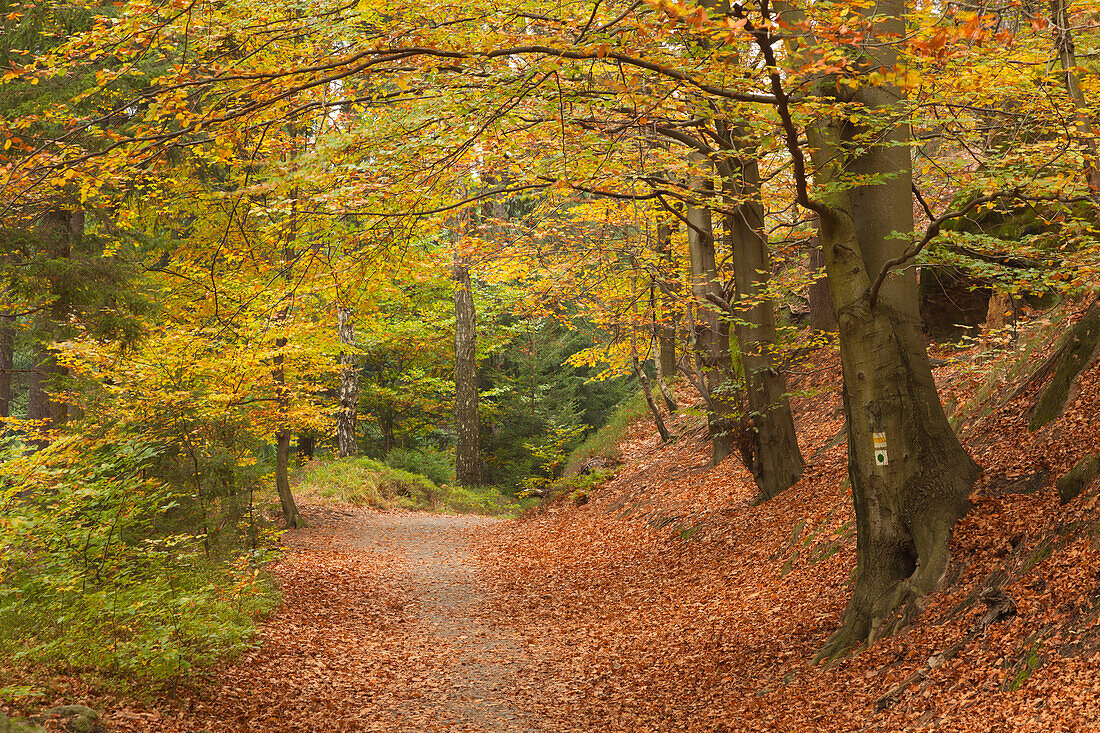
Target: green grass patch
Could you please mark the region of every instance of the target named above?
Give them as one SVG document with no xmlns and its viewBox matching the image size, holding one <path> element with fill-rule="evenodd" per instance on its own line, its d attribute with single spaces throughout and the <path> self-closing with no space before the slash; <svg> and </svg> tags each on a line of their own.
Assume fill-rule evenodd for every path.
<svg viewBox="0 0 1100 733">
<path fill-rule="evenodd" d="M 412 510 L 493 515 L 517 515 L 535 501 L 510 495 L 499 486 L 465 487 L 436 483 L 426 476 L 399 469 L 368 458 L 351 458 L 314 461 L 303 467 L 295 477 L 295 494 L 303 501 L 326 500 L 382 510 L 403 508 Z"/>
</svg>

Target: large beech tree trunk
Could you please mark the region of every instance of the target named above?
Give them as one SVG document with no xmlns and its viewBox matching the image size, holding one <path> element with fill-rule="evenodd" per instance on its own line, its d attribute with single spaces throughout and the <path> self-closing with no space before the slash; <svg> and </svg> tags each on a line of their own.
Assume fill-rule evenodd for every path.
<svg viewBox="0 0 1100 733">
<path fill-rule="evenodd" d="M 835 309 L 838 316 L 848 436 L 848 466 L 857 524 L 857 565 L 853 593 L 839 629 L 817 656 L 825 659 L 863 641 L 871 642 L 906 623 L 919 607 L 920 598 L 938 588 L 949 561 L 948 542 L 953 526 L 968 508 L 967 498 L 980 469 L 961 446 L 945 416 L 933 380 L 921 330 L 915 275 L 910 271 L 894 273 L 883 283 L 876 303 L 870 299 L 871 284 L 888 260 L 901 254 L 907 243 L 890 233 L 913 230 L 908 127 L 900 126 L 877 136 L 883 144 L 860 148 L 851 141 L 860 131 L 845 119 L 821 118 L 807 130 L 820 192 L 821 240 Z M 874 36 L 903 36 L 903 0 L 883 0 L 859 12 L 875 15 Z M 901 98 L 895 88 L 867 85 L 855 92 L 855 100 L 882 119 Z M 872 45 L 863 50 L 872 68 L 893 67 L 897 56 L 888 45 Z M 886 176 L 877 184 L 846 188 L 842 179 L 854 175 Z M 885 452 L 875 451 L 876 436 L 885 437 Z M 836 84 L 823 84 L 821 95 L 835 94 Z"/>
<path fill-rule="evenodd" d="M 468 261 L 460 257 L 455 257 L 453 275 L 455 284 L 454 297 L 455 321 L 455 420 L 457 437 L 456 452 L 456 481 L 463 486 L 477 485 L 481 483 L 481 467 L 479 443 L 480 433 L 479 399 L 478 395 L 476 353 L 476 314 Z"/>
<path fill-rule="evenodd" d="M 710 296 L 724 303 L 724 292 L 717 274 L 711 209 L 689 204 L 686 213 L 688 225 L 688 244 L 692 275 L 692 287 L 696 302 L 694 330 L 694 345 L 700 374 L 698 386 L 706 404 L 709 436 L 712 443 L 712 462 L 715 466 L 733 452 L 739 428 L 737 419 L 738 407 L 738 388 L 732 377 L 728 322 L 723 316 L 719 307 Z"/>
<path fill-rule="evenodd" d="M 728 199 L 737 204 L 737 213 L 725 216 L 731 246 L 737 299 L 731 306 L 731 315 L 740 347 L 750 418 L 749 434 L 742 438 L 751 446 L 749 467 L 764 498 L 771 498 L 794 484 L 802 475 L 803 465 L 784 377 L 777 367 L 776 352 L 777 338 L 774 305 L 767 291 L 771 268 L 768 246 L 764 233 L 764 210 L 759 198 L 759 170 L 753 150 L 739 150 L 737 157 L 726 157 L 718 167 Z"/>
<path fill-rule="evenodd" d="M 357 452 L 356 426 L 359 392 L 359 374 L 352 348 L 354 344 L 354 327 L 351 310 L 341 305 L 337 309 L 337 314 L 340 343 L 348 348 L 340 353 L 341 371 L 339 393 L 340 409 L 337 416 L 337 433 L 338 455 L 342 458 L 355 456 Z"/>
<path fill-rule="evenodd" d="M 827 274 L 806 288 L 809 307 L 809 325 L 812 330 L 820 332 L 826 332 L 837 331 L 837 320 L 830 292 Z M 812 241 L 806 264 L 807 268 L 811 271 L 816 272 L 824 267 L 824 257 L 819 245 L 819 238 L 815 237 Z"/>
<path fill-rule="evenodd" d="M 1078 77 L 1078 65 L 1075 52 L 1075 45 L 1070 26 L 1068 4 L 1068 0 L 1050 0 L 1050 11 L 1054 43 L 1063 72 L 1062 81 L 1069 97 L 1074 103 L 1077 113 L 1074 120 L 1079 144 L 1084 150 L 1086 160 L 1084 175 L 1094 199 L 1100 199 L 1100 166 L 1095 132 L 1090 116 L 1088 103 L 1083 93 Z"/>
</svg>

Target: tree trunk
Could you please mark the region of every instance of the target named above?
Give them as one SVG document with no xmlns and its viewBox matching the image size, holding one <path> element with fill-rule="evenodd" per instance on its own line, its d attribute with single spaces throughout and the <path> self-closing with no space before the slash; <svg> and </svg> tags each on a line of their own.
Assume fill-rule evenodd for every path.
<svg viewBox="0 0 1100 733">
<path fill-rule="evenodd" d="M 660 313 L 656 313 L 656 303 L 654 304 L 655 318 L 658 323 L 658 340 L 659 346 L 657 357 L 660 367 L 658 376 L 661 380 L 661 375 L 670 376 L 676 373 L 676 327 L 668 321 L 675 311 L 671 296 L 667 293 L 662 292 L 659 302 L 661 306 Z M 673 228 L 668 222 L 662 222 L 658 226 L 657 241 L 658 252 L 663 259 L 668 272 L 672 272 L 672 241 Z M 675 407 L 670 407 L 670 411 L 674 411 Z"/>
<path fill-rule="evenodd" d="M 1077 75 L 1078 66 L 1075 53 L 1075 46 L 1068 19 L 1068 4 L 1066 0 L 1051 0 L 1051 22 L 1055 46 L 1063 72 L 1063 84 L 1077 111 L 1075 122 L 1078 140 L 1085 155 L 1085 165 L 1084 176 L 1094 199 L 1100 198 L 1100 166 L 1095 131 L 1092 124 L 1087 101 L 1084 96 Z"/>
<path fill-rule="evenodd" d="M 756 484 L 765 499 L 770 499 L 794 484 L 802 475 L 803 465 L 784 377 L 777 367 L 777 339 L 774 304 L 767 292 L 771 269 L 768 245 L 764 233 L 764 211 L 759 199 L 759 169 L 754 150 L 743 150 L 738 140 L 730 140 L 739 153 L 737 158 L 727 157 L 719 166 L 728 205 L 737 205 L 737 213 L 725 216 L 732 254 L 737 298 L 730 311 L 740 347 L 749 412 L 749 434 L 742 437 L 752 458 L 748 463 Z M 733 137 L 738 136 L 742 131 L 733 130 Z"/>
<path fill-rule="evenodd" d="M 0 418 L 7 418 L 11 416 L 10 411 L 13 394 L 14 345 L 15 337 L 15 317 L 7 314 L 1 314 L 0 319 Z"/>
<path fill-rule="evenodd" d="M 275 471 L 276 487 L 287 528 L 295 529 L 304 526 L 289 485 L 289 462 L 291 439 L 291 432 L 288 425 L 281 425 L 276 433 L 276 462 Z M 288 399 L 284 366 L 284 354 L 280 351 L 273 359 L 274 368 L 273 375 L 281 415 L 285 415 Z M 281 337 L 276 340 L 276 349 L 282 349 L 288 344 L 287 339 Z M 285 319 L 286 315 L 284 311 L 280 316 L 280 322 Z"/>
<path fill-rule="evenodd" d="M 813 331 L 822 332 L 832 332 L 837 330 L 837 320 L 830 292 L 828 277 L 825 273 L 807 288 L 807 294 L 809 306 L 809 326 Z M 818 236 L 811 240 L 811 246 L 806 265 L 808 270 L 815 272 L 821 270 L 824 266 L 824 256 L 821 251 Z"/>
<path fill-rule="evenodd" d="M 50 376 L 53 371 L 53 353 L 45 344 L 35 343 L 32 353 L 32 366 L 27 378 L 27 420 L 34 423 L 34 430 L 48 429 L 52 411 L 49 396 L 46 391 Z M 43 437 L 36 437 L 26 442 L 31 450 L 41 450 L 49 445 L 49 440 Z"/>
<path fill-rule="evenodd" d="M 287 337 L 279 336 L 275 343 L 277 352 L 273 359 L 273 378 L 279 409 L 280 424 L 276 433 L 276 464 L 275 471 L 276 487 L 287 528 L 296 529 L 304 526 L 289 484 L 289 462 L 291 438 L 290 426 L 286 422 L 289 405 L 290 392 L 287 386 L 284 349 L 288 343 Z M 295 245 L 297 230 L 295 203 L 299 192 L 295 188 L 291 205 L 289 227 L 283 254 L 285 284 L 289 287 L 292 280 L 290 268 L 295 259 Z M 291 312 L 288 305 L 276 313 L 276 321 L 280 327 L 285 327 Z"/>
<path fill-rule="evenodd" d="M 476 314 L 468 263 L 464 258 L 456 257 L 454 262 L 455 354 L 455 420 L 457 437 L 456 452 L 456 481 L 463 486 L 479 485 L 481 481 L 481 467 L 479 443 L 480 433 L 476 354 Z"/>
<path fill-rule="evenodd" d="M 383 453 L 387 455 L 391 451 L 394 446 L 394 415 L 392 410 L 388 408 L 382 408 L 379 420 L 383 439 Z"/>
<path fill-rule="evenodd" d="M 341 371 L 339 394 L 340 409 L 337 418 L 337 432 L 338 454 L 340 458 L 355 456 L 357 452 L 356 426 L 359 392 L 359 375 L 352 349 L 354 342 L 354 327 L 351 309 L 338 305 L 337 312 L 340 343 L 348 348 L 340 353 Z"/>
<path fill-rule="evenodd" d="M 49 391 L 60 388 L 57 378 L 66 374 L 66 370 L 58 363 L 55 350 L 48 344 L 62 337 L 61 331 L 69 316 L 70 304 L 55 296 L 50 308 L 38 320 L 39 337 L 32 350 L 33 358 L 32 370 L 28 384 L 28 420 L 37 422 L 40 429 L 46 431 L 58 428 L 66 421 L 68 414 L 67 405 L 51 398 Z M 68 259 L 83 237 L 84 221 L 83 212 L 64 209 L 52 209 L 44 215 L 38 228 L 42 251 L 50 260 L 61 261 Z M 44 448 L 49 442 L 46 437 L 29 442 L 36 449 Z"/>
<path fill-rule="evenodd" d="M 695 351 L 700 373 L 700 387 L 707 409 L 708 431 L 712 444 L 712 463 L 716 465 L 733 453 L 738 427 L 738 389 L 732 373 L 729 345 L 729 330 L 728 323 L 712 299 L 724 302 L 724 293 L 717 273 L 711 209 L 689 204 L 686 213 L 688 224 L 688 244 L 692 275 L 692 288 L 696 303 L 694 330 Z M 709 187 L 696 180 L 697 190 L 704 191 Z"/>
<path fill-rule="evenodd" d="M 1015 323 L 1015 309 L 1011 297 L 995 290 L 991 295 L 987 305 L 985 324 L 985 332 L 989 332 L 1003 329 Z"/>
<path fill-rule="evenodd" d="M 667 373 L 663 371 L 664 368 L 662 356 L 659 352 L 659 346 L 655 337 L 654 340 L 654 357 L 653 361 L 657 379 L 658 388 L 664 400 L 670 415 L 676 413 L 679 408 L 674 396 L 666 382 L 667 377 Z"/>
<path fill-rule="evenodd" d="M 980 470 L 960 444 L 944 414 L 931 373 L 920 325 L 916 280 L 912 271 L 894 273 L 882 284 L 877 302 L 870 302 L 870 286 L 886 262 L 901 253 L 908 243 L 891 235 L 893 231 L 910 232 L 913 228 L 908 128 L 902 125 L 880 136 L 884 143 L 861 149 L 851 141 L 860 131 L 846 121 L 823 117 L 807 129 L 816 178 L 821 192 L 821 238 L 833 302 L 838 316 L 848 438 L 848 465 L 857 525 L 857 568 L 852 596 L 840 627 L 816 658 L 829 658 L 861 642 L 871 642 L 899 628 L 918 610 L 921 597 L 937 589 L 947 569 L 951 529 L 968 508 L 967 497 Z M 883 0 L 860 12 L 876 14 L 873 36 L 903 34 L 903 0 Z M 893 114 L 901 93 L 892 87 L 866 85 L 855 92 L 855 100 L 880 117 Z M 898 55 L 886 44 L 866 48 L 871 66 L 892 68 Z M 886 177 L 876 184 L 845 188 L 842 179 L 853 175 Z M 821 95 L 835 94 L 836 83 L 825 82 Z"/>
<path fill-rule="evenodd" d="M 662 442 L 667 442 L 672 438 L 665 424 L 659 409 L 653 397 L 649 379 L 644 370 L 636 354 L 633 357 L 633 366 L 635 373 L 638 378 L 642 388 L 644 396 L 659 433 Z"/>
</svg>

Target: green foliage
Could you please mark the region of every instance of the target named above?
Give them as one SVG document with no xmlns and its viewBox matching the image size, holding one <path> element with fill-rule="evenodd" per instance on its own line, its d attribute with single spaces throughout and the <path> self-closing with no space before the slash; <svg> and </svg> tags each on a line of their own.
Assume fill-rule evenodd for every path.
<svg viewBox="0 0 1100 733">
<path fill-rule="evenodd" d="M 514 498 L 497 486 L 461 487 L 449 484 L 437 484 L 426 476 L 393 467 L 369 458 L 358 457 L 310 462 L 295 477 L 295 494 L 307 501 L 312 497 L 320 497 L 358 506 L 386 510 L 397 508 L 497 515 L 502 514 L 517 514 L 533 502 Z M 422 451 L 419 456 L 442 456 L 430 451 Z M 430 469 L 440 466 L 425 462 Z"/>
<path fill-rule="evenodd" d="M 514 487 L 486 486 L 473 487 L 449 486 L 445 492 L 444 507 L 449 511 L 457 513 L 471 513 L 475 514 L 517 516 L 525 510 L 536 503 L 534 499 L 523 496 L 514 496 Z"/>
<path fill-rule="evenodd" d="M 483 454 L 492 480 L 505 486 L 525 489 L 540 488 L 560 474 L 567 455 L 586 431 L 597 428 L 605 422 L 614 406 L 625 394 L 624 379 L 594 380 L 593 368 L 572 366 L 566 362 L 570 356 L 592 345 L 591 326 L 580 319 L 570 329 L 551 319 L 530 319 L 502 325 L 513 333 L 511 340 L 499 349 L 484 376 L 491 387 L 484 396 L 483 416 L 493 425 L 483 442 Z"/>
<path fill-rule="evenodd" d="M 593 457 L 601 456 L 618 461 L 620 454 L 617 443 L 621 440 L 627 429 L 632 423 L 648 415 L 648 407 L 641 392 L 637 392 L 628 399 L 619 404 L 612 413 L 606 424 L 587 438 L 571 452 L 565 464 L 565 476 L 575 475 L 582 464 Z"/>
<path fill-rule="evenodd" d="M 390 451 L 383 460 L 387 466 L 423 476 L 438 485 L 454 483 L 454 456 L 446 452 L 429 448 L 411 449 L 397 448 Z"/>
<path fill-rule="evenodd" d="M 252 633 L 254 619 L 272 609 L 275 599 L 274 588 L 255 562 L 259 554 L 222 558 L 210 554 L 203 535 L 163 531 L 183 495 L 165 483 L 148 477 L 148 470 L 160 449 L 138 440 L 113 446 L 88 446 L 76 439 L 58 442 L 31 457 L 8 454 L 0 469 L 5 485 L 0 496 L 0 657 L 14 664 L 47 664 L 91 669 L 132 679 L 163 679 L 245 646 Z"/>
<path fill-rule="evenodd" d="M 390 509 L 401 505 L 424 508 L 436 508 L 442 498 L 440 488 L 427 477 L 391 467 L 373 459 L 358 457 L 310 462 L 296 478 L 296 492 L 302 496 L 318 496 L 358 506 L 366 506 L 378 509 Z"/>
<path fill-rule="evenodd" d="M 595 470 L 589 473 L 563 476 L 550 484 L 545 494 L 545 499 L 551 501 L 563 496 L 567 497 L 571 503 L 580 504 L 587 502 L 590 493 L 613 477 L 618 469 Z"/>
</svg>

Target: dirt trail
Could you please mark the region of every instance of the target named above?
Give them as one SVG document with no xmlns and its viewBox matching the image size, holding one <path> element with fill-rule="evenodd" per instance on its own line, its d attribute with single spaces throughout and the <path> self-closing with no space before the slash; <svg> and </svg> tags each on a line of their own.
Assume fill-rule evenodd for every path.
<svg viewBox="0 0 1100 733">
<path fill-rule="evenodd" d="M 535 731 L 540 729 L 515 707 L 517 696 L 522 694 L 521 682 L 528 659 L 521 640 L 509 628 L 492 622 L 485 595 L 471 563 L 467 544 L 470 529 L 496 521 L 482 517 L 417 514 L 376 514 L 359 518 L 348 528 L 347 545 L 370 551 L 382 550 L 404 560 L 404 567 L 393 568 L 403 577 L 410 596 L 411 621 L 416 626 L 408 631 L 432 650 L 444 653 L 433 655 L 425 671 L 429 676 L 424 682 L 432 694 L 406 700 L 397 717 L 415 719 L 444 730 L 497 731 Z"/>
<path fill-rule="evenodd" d="M 549 730 L 535 703 L 544 686 L 537 669 L 545 670 L 546 660 L 537 658 L 515 625 L 503 622 L 498 599 L 490 599 L 469 550 L 472 537 L 498 520 L 482 517 L 309 511 L 310 528 L 284 535 L 286 555 L 274 568 L 284 600 L 274 615 L 259 626 L 256 647 L 152 701 L 124 700 L 109 705 L 105 716 L 110 730 L 149 733 L 343 733 L 353 731 L 396 733 L 526 733 Z"/>
</svg>

